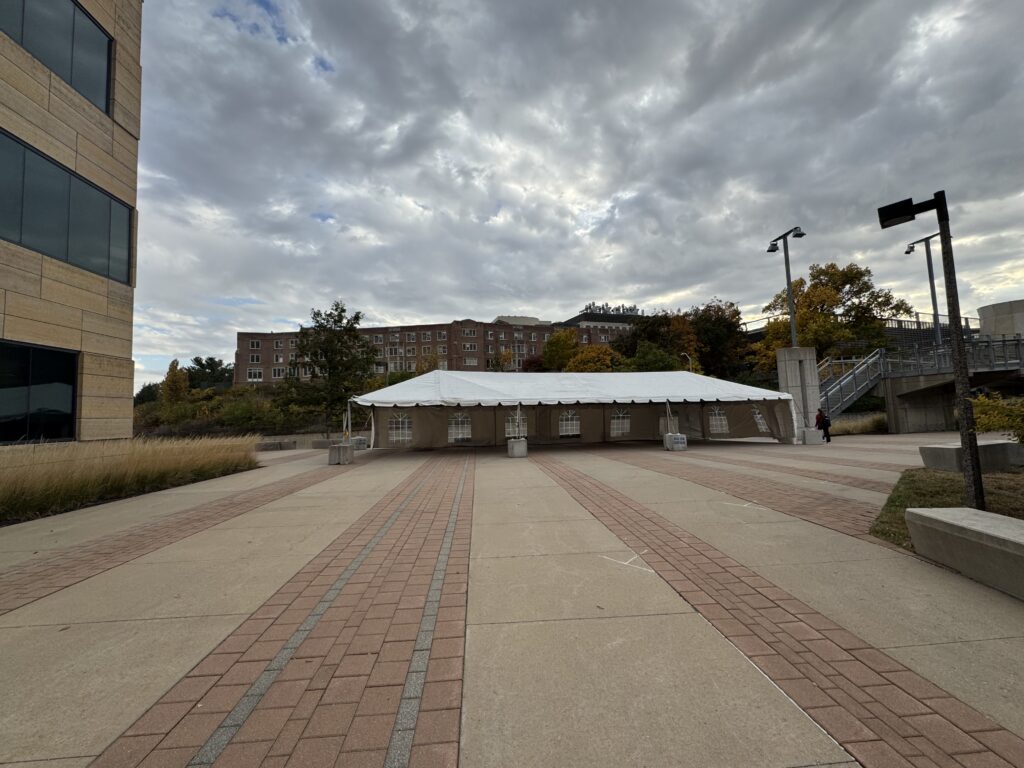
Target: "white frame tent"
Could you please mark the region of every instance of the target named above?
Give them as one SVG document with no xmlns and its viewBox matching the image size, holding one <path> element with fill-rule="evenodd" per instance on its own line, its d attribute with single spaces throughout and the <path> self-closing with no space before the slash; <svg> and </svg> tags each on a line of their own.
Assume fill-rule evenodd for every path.
<svg viewBox="0 0 1024 768">
<path fill-rule="evenodd" d="M 531 444 L 618 442 L 628 440 L 661 440 L 664 432 L 681 432 L 691 438 L 720 439 L 760 436 L 792 443 L 797 431 L 792 395 L 681 371 L 629 373 L 484 373 L 437 370 L 355 398 L 354 403 L 371 409 L 371 448 L 438 448 L 453 445 L 498 446 L 525 426 L 525 435 Z"/>
</svg>

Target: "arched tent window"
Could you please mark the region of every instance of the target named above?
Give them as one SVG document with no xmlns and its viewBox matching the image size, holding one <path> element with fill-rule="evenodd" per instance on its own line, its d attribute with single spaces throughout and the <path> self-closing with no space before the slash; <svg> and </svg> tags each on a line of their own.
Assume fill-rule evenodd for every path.
<svg viewBox="0 0 1024 768">
<path fill-rule="evenodd" d="M 471 419 L 467 413 L 460 411 L 456 411 L 449 416 L 448 421 L 448 443 L 458 443 L 471 441 Z"/>
<path fill-rule="evenodd" d="M 718 406 L 713 406 L 709 413 L 709 431 L 714 434 L 727 434 L 729 430 L 728 420 L 723 409 Z"/>
<path fill-rule="evenodd" d="M 580 418 L 578 414 L 575 410 L 564 410 L 559 417 L 559 437 L 579 437 L 581 433 Z"/>
<path fill-rule="evenodd" d="M 512 410 L 507 413 L 505 424 L 505 438 L 527 437 L 527 419 L 526 414 L 520 411 Z M 517 424 L 517 412 L 519 417 Z"/>
<path fill-rule="evenodd" d="M 763 433 L 769 433 L 770 429 L 763 414 L 757 405 L 752 406 L 753 416 L 759 431 Z"/>
<path fill-rule="evenodd" d="M 630 413 L 628 409 L 618 408 L 613 411 L 611 418 L 610 429 L 610 433 L 612 437 L 618 437 L 628 435 L 630 431 Z"/>
<path fill-rule="evenodd" d="M 396 412 L 389 417 L 388 422 L 388 440 L 391 445 L 402 445 L 411 444 L 412 440 L 412 419 L 406 412 Z"/>
</svg>

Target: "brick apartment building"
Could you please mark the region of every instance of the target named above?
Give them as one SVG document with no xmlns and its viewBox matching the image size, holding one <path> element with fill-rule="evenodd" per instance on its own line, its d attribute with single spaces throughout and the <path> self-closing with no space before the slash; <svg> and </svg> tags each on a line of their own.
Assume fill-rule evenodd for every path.
<svg viewBox="0 0 1024 768">
<path fill-rule="evenodd" d="M 419 364 L 435 362 L 441 370 L 485 371 L 494 369 L 504 352 L 511 355 L 510 366 L 520 371 L 526 358 L 542 355 L 546 343 L 556 331 L 566 328 L 575 329 L 580 345 L 608 345 L 615 337 L 627 331 L 634 316 L 599 312 L 583 312 L 563 322 L 543 321 L 532 317 L 500 316 L 489 322 L 466 319 L 443 323 L 361 328 L 360 332 L 377 352 L 376 373 L 416 371 Z M 282 332 L 238 332 L 234 372 L 234 386 L 276 383 L 291 375 L 307 378 L 310 373 L 298 354 L 297 344 L 299 332 L 295 330 Z"/>
<path fill-rule="evenodd" d="M 141 88 L 140 52 L 142 0 L 0 0 L 0 443 L 47 440 L 131 438 L 134 365 L 132 359 L 133 298 L 136 270 L 136 200 Z"/>
</svg>

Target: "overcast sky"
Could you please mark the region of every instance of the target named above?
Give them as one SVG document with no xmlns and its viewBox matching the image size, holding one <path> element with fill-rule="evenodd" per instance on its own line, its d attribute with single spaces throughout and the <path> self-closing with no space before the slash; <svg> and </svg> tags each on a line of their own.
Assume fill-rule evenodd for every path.
<svg viewBox="0 0 1024 768">
<path fill-rule="evenodd" d="M 138 282 L 135 317 L 136 386 L 162 377 L 171 358 L 213 355 L 232 362 L 236 330 L 288 331 L 336 298 L 364 313 L 367 326 L 521 314 L 565 320 L 590 300 L 635 303 L 650 310 L 684 308 L 718 297 L 736 302 L 749 319 L 785 284 L 781 254 L 765 254 L 768 240 L 797 224 L 809 233 L 791 248 L 794 278 L 813 263 L 857 261 L 872 268 L 877 283 L 930 313 L 924 253 L 903 256 L 905 243 L 936 231 L 934 215 L 884 232 L 877 225 L 878 205 L 947 190 L 963 311 L 973 316 L 980 305 L 1024 297 L 1024 60 L 1020 47 L 1024 5 L 1020 0 L 721 0 L 161 0 L 144 4 L 142 137 L 140 161 Z"/>
</svg>

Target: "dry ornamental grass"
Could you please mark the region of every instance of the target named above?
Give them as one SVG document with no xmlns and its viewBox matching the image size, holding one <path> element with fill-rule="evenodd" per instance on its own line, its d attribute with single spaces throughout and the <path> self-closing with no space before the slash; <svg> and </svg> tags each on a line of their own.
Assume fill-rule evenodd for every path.
<svg viewBox="0 0 1024 768">
<path fill-rule="evenodd" d="M 254 452 L 257 436 L 225 438 L 163 439 L 142 439 L 19 445 L 0 448 L 0 525 L 18 522 L 68 511 L 90 505 L 200 481 L 257 467 Z"/>
</svg>

